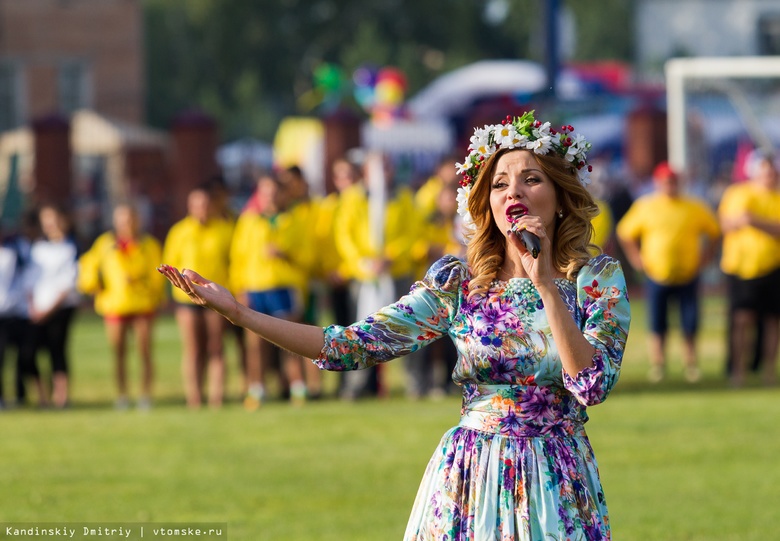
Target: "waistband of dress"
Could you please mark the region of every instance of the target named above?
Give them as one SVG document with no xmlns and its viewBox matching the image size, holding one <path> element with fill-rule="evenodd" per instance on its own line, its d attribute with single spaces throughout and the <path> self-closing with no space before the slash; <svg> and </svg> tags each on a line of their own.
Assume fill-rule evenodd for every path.
<svg viewBox="0 0 780 541">
<path fill-rule="evenodd" d="M 587 419 L 583 409 L 572 395 L 566 392 L 559 392 L 547 387 L 532 385 L 486 385 L 466 384 L 464 388 L 464 395 L 459 426 L 490 433 L 515 437 L 546 437 L 585 436 L 584 423 Z"/>
</svg>

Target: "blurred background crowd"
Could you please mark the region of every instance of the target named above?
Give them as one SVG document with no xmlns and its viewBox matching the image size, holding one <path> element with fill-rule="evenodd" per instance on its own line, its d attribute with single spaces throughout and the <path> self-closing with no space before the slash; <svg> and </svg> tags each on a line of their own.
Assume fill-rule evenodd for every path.
<svg viewBox="0 0 780 541">
<path fill-rule="evenodd" d="M 160 262 L 191 269 L 230 287 L 239 299 L 256 310 L 314 324 L 348 324 L 402 295 L 438 256 L 465 253 L 456 202 L 456 161 L 462 161 L 472 128 L 530 109 L 556 124 L 571 124 L 592 143 L 593 193 L 603 211 L 594 223 L 594 244 L 624 262 L 634 295 L 648 299 L 650 381 L 666 378 L 667 307 L 676 300 L 685 342 L 685 378 L 693 384 L 700 379 L 696 347 L 700 293 L 713 292 L 727 296 L 730 333 L 723 375 L 740 387 L 750 369 L 760 370 L 763 383 L 775 383 L 780 279 L 780 200 L 775 149 L 780 139 L 780 14 L 772 0 L 605 1 L 599 11 L 572 0 L 498 0 L 453 3 L 444 26 L 437 2 L 230 1 L 173 3 L 160 0 L 0 0 L 0 376 L 0 405 L 32 403 L 66 408 L 70 400 L 68 336 L 82 311 L 93 310 L 103 317 L 114 365 L 117 408 L 152 407 L 155 362 L 154 325 L 160 314 L 174 314 L 181 339 L 182 397 L 191 408 L 224 402 L 225 341 L 235 340 L 245 408 L 255 411 L 268 397 L 268 376 L 278 379 L 282 396 L 297 404 L 323 396 L 322 377 L 311 363 L 279 351 L 166 288 L 155 268 Z M 406 393 L 414 398 L 452 393 L 449 377 L 456 353 L 444 339 L 404 362 Z M 386 393 L 380 368 L 343 375 L 336 394 L 346 401 Z M 128 350 L 139 353 L 141 382 L 128 382 Z"/>
<path fill-rule="evenodd" d="M 22 232 L 5 236 L 2 249 L 2 351 L 16 346 L 15 399 L 23 401 L 32 387 L 39 405 L 68 406 L 68 334 L 77 308 L 89 309 L 82 297 L 94 296 L 94 310 L 103 317 L 115 365 L 117 409 L 129 408 L 127 369 L 128 339 L 135 338 L 142 365 L 138 407 L 151 407 L 154 367 L 153 324 L 159 312 L 172 310 L 180 330 L 182 379 L 186 403 L 195 409 L 206 402 L 218 408 L 224 401 L 225 340 L 234 334 L 245 388 L 244 407 L 255 411 L 266 398 L 266 374 L 276 372 L 283 394 L 297 404 L 323 396 L 320 370 L 307 360 L 276 349 L 253 334 L 231 326 L 219 314 L 192 304 L 179 290 L 169 292 L 156 268 L 161 262 L 194 270 L 230 288 L 240 301 L 261 312 L 306 323 L 347 325 L 405 293 L 435 260 L 446 254 L 464 255 L 464 229 L 456 209 L 458 178 L 452 156 L 444 157 L 431 177 L 416 189 L 395 185 L 392 164 L 380 154 L 369 155 L 357 150 L 333 163 L 334 193 L 313 197 L 303 172 L 296 166 L 263 172 L 239 213 L 229 207 L 230 194 L 222 177 L 211 177 L 187 193 L 185 217 L 173 224 L 161 242 L 145 231 L 137 206 L 127 202 L 117 204 L 112 213 L 112 226 L 83 250 L 73 235 L 71 216 L 60 206 L 48 203 L 25 213 Z M 707 276 L 718 253 L 726 276 L 766 282 L 765 298 L 731 299 L 735 309 L 745 310 L 742 335 L 763 319 L 765 337 L 777 323 L 772 303 L 765 301 L 780 285 L 780 194 L 776 161 L 772 155 L 754 151 L 749 162 L 751 177 L 727 190 L 720 204 L 720 221 L 708 201 L 682 193 L 679 175 L 663 162 L 653 171 L 653 189 L 644 195 L 599 199 L 601 213 L 594 222 L 593 244 L 621 258 L 637 271 L 632 284 L 652 305 L 651 382 L 664 379 L 668 303 L 671 298 L 680 302 L 682 328 L 686 339 L 686 379 L 694 384 L 700 377 L 695 347 L 699 289 L 718 289 L 723 276 Z M 444 340 L 404 359 L 408 397 L 442 396 L 452 391 L 449 375 L 457 357 L 451 342 Z M 338 393 L 343 400 L 383 394 L 381 367 L 343 374 Z M 757 366 L 763 366 L 765 384 L 775 384 L 777 348 L 776 338 L 759 344 Z M 742 385 L 747 365 L 741 354 L 751 342 L 743 336 L 728 365 L 733 385 Z M 721 251 L 721 222 L 732 248 Z M 600 189 L 599 177 L 590 188 Z"/>
</svg>

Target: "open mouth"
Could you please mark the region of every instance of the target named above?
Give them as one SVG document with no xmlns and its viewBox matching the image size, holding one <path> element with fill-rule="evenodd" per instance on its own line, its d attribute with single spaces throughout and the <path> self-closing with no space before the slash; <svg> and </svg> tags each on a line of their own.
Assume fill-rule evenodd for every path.
<svg viewBox="0 0 780 541">
<path fill-rule="evenodd" d="M 506 209 L 506 218 L 508 222 L 513 223 L 523 216 L 528 214 L 528 210 L 526 206 L 521 204 L 515 204 Z"/>
</svg>

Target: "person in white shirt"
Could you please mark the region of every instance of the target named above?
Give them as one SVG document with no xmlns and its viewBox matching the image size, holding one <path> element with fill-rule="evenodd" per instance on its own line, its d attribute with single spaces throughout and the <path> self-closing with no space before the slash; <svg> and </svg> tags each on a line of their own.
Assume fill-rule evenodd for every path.
<svg viewBox="0 0 780 541">
<path fill-rule="evenodd" d="M 62 408 L 67 406 L 69 398 L 68 365 L 67 342 L 73 317 L 80 300 L 80 295 L 76 288 L 78 269 L 78 250 L 75 243 L 69 235 L 70 224 L 65 212 L 51 204 L 40 207 L 39 214 L 40 225 L 43 236 L 34 242 L 31 249 L 31 262 L 29 276 L 29 312 L 38 347 L 47 351 L 51 362 L 52 384 L 52 401 L 55 407 Z"/>
<path fill-rule="evenodd" d="M 34 366 L 34 346 L 24 287 L 24 272 L 29 263 L 30 249 L 30 241 L 25 234 L 5 231 L 0 231 L 0 410 L 8 407 L 14 402 L 5 396 L 6 387 L 2 377 L 11 373 L 5 366 L 6 353 L 12 348 L 16 351 L 15 378 L 15 404 L 23 403 L 26 398 L 25 377 Z"/>
</svg>

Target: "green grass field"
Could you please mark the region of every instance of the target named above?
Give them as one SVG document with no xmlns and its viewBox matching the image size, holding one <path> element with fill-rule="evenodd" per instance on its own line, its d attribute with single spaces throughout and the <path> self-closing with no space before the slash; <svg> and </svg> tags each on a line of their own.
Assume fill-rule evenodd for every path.
<svg viewBox="0 0 780 541">
<path fill-rule="evenodd" d="M 414 402 L 403 399 L 401 363 L 392 363 L 387 371 L 393 390 L 389 399 L 346 403 L 326 399 L 296 409 L 276 399 L 253 414 L 241 408 L 235 356 L 231 351 L 229 387 L 232 400 L 221 410 L 188 411 L 183 405 L 179 371 L 179 347 L 176 329 L 170 316 L 161 317 L 156 331 L 157 401 L 152 411 L 114 411 L 111 363 L 99 319 L 82 311 L 74 330 L 72 345 L 73 406 L 64 412 L 22 408 L 1 412 L 0 522 L 49 523 L 226 523 L 229 540 L 400 540 L 424 466 L 443 432 L 458 421 L 459 398 Z M 644 307 L 640 299 L 633 301 L 634 319 L 620 382 L 607 403 L 590 409 L 588 431 L 600 465 L 616 540 L 778 540 L 777 520 L 780 497 L 780 395 L 777 389 L 762 389 L 755 380 L 746 389 L 730 390 L 722 377 L 725 316 L 720 298 L 706 299 L 701 337 L 703 381 L 696 385 L 683 383 L 678 335 L 672 334 L 670 380 L 656 386 L 646 383 L 647 364 Z M 335 379 L 328 373 L 326 382 L 332 389 Z M 10 539 L 2 528 L 0 539 Z"/>
</svg>

